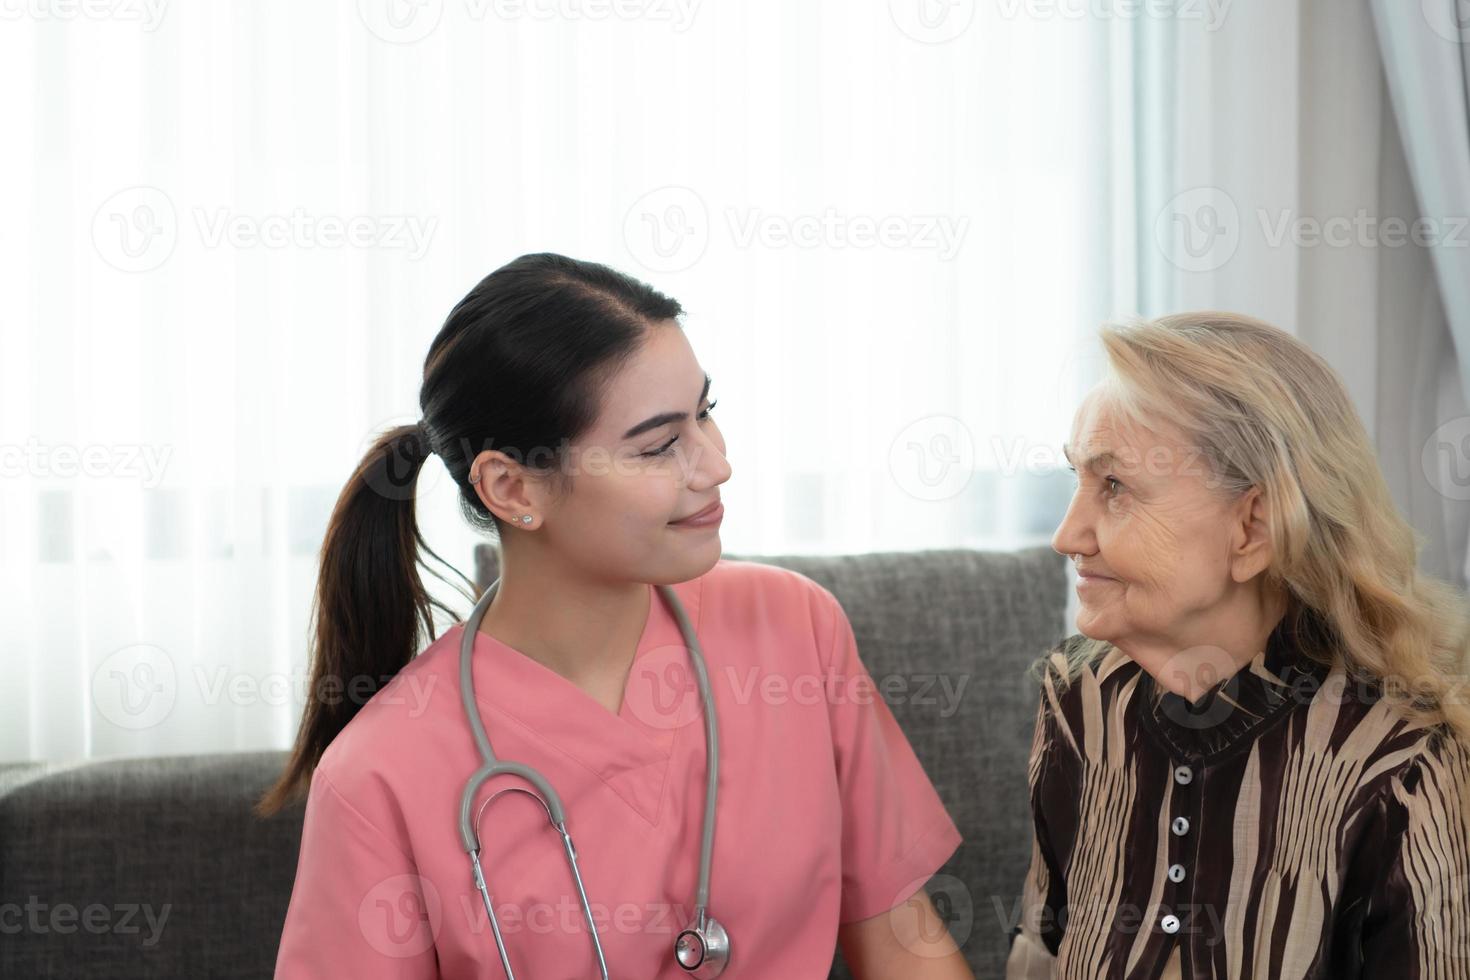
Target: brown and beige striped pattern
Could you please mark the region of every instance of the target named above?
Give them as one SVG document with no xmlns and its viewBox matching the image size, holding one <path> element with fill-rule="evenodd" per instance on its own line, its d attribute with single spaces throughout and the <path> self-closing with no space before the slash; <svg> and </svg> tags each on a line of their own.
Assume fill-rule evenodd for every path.
<svg viewBox="0 0 1470 980">
<path fill-rule="evenodd" d="M 1007 978 L 1230 978 L 1234 980 L 1470 980 L 1470 751 L 1441 731 L 1410 725 L 1367 684 L 1353 683 L 1305 638 L 1286 636 L 1282 627 L 1253 662 L 1193 705 L 1171 693 L 1156 698 L 1152 679 L 1116 648 L 1064 689 L 1057 678 L 1066 650 L 1057 652 L 1042 688 L 1029 768 L 1036 833 Z"/>
</svg>

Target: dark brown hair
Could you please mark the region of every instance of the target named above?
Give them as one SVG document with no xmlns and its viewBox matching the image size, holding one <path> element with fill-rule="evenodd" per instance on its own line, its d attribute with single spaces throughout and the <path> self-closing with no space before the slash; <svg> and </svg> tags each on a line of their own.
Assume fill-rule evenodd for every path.
<svg viewBox="0 0 1470 980">
<path fill-rule="evenodd" d="M 470 524 L 492 536 L 502 528 L 468 481 L 470 463 L 485 449 L 495 448 L 563 485 L 568 444 L 596 421 L 606 384 L 618 368 L 639 349 L 650 327 L 682 315 L 681 305 L 648 285 L 605 266 L 547 253 L 522 256 L 485 277 L 456 305 L 428 349 L 420 394 L 423 421 L 383 432 L 352 474 L 333 508 L 323 543 L 314 602 L 310 673 L 305 707 L 293 750 L 282 774 L 255 807 L 264 816 L 303 796 L 323 752 L 359 709 L 418 653 L 421 638 L 434 636 L 433 609 L 454 614 L 428 593 L 419 574 L 420 549 L 448 567 L 424 542 L 415 519 L 416 480 L 429 454 L 437 453 L 458 485 L 461 510 Z"/>
</svg>

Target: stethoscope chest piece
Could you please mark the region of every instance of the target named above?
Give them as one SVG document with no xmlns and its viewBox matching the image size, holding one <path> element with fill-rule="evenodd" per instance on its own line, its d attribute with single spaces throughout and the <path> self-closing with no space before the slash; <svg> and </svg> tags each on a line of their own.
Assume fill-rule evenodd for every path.
<svg viewBox="0 0 1470 980">
<path fill-rule="evenodd" d="M 697 980 L 709 980 L 719 976 L 728 963 L 730 952 L 729 938 L 723 926 L 700 908 L 696 921 L 679 934 L 675 943 L 675 954 L 677 962 L 686 973 Z"/>
</svg>

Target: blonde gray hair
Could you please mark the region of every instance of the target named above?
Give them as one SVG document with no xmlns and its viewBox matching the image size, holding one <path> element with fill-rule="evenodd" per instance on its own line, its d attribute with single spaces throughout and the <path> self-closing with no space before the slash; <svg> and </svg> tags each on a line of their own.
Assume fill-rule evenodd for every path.
<svg viewBox="0 0 1470 980">
<path fill-rule="evenodd" d="M 1331 637 L 1324 650 L 1303 651 L 1320 659 L 1331 658 L 1351 679 L 1379 683 L 1385 699 L 1416 723 L 1444 727 L 1470 742 L 1470 706 L 1464 702 L 1470 665 L 1470 607 L 1452 586 L 1418 572 L 1419 538 L 1394 505 L 1368 435 L 1340 379 L 1320 356 L 1287 332 L 1245 315 L 1219 312 L 1194 312 L 1108 325 L 1100 333 L 1110 372 L 1102 390 L 1121 418 L 1146 427 L 1166 420 L 1207 461 L 1216 490 L 1227 495 L 1258 487 L 1267 501 L 1274 556 L 1265 584 L 1286 590 L 1292 631 Z M 1091 641 L 1070 646 L 1064 685 L 1109 651 L 1107 642 Z"/>
</svg>

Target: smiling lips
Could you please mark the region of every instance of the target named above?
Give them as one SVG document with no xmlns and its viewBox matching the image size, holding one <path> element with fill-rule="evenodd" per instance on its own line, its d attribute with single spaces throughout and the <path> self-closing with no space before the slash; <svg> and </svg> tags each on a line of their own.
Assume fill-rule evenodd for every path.
<svg viewBox="0 0 1470 980">
<path fill-rule="evenodd" d="M 716 500 L 711 504 L 695 513 L 670 523 L 679 526 L 701 526 L 718 522 L 723 514 L 723 507 L 720 500 Z"/>
<path fill-rule="evenodd" d="M 1077 590 L 1081 590 L 1117 581 L 1114 577 L 1100 574 L 1088 569 L 1077 568 L 1078 577 Z"/>
</svg>

